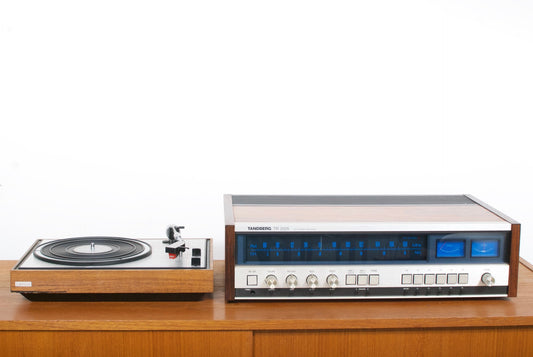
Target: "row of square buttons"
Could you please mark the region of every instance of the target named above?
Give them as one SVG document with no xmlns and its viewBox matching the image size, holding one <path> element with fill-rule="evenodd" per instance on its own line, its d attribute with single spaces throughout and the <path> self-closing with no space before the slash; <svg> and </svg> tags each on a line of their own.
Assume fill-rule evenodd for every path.
<svg viewBox="0 0 533 357">
<path fill-rule="evenodd" d="M 369 274 L 371 275 L 363 274 L 356 275 L 354 274 L 348 274 L 346 275 L 346 279 L 345 281 L 346 285 L 370 285 L 374 286 L 379 284 L 379 275 L 377 274 Z"/>
<path fill-rule="evenodd" d="M 409 284 L 420 285 L 424 284 L 427 285 L 432 285 L 436 284 L 440 285 L 449 284 L 468 284 L 468 273 L 462 273 L 458 274 L 454 273 L 448 274 L 402 274 L 401 280 L 403 285 L 411 285 Z"/>
</svg>

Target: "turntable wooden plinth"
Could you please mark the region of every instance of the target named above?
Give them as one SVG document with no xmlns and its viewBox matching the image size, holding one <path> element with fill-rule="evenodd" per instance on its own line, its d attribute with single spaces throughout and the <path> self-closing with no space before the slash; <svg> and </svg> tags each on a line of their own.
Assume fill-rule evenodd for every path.
<svg viewBox="0 0 533 357">
<path fill-rule="evenodd" d="M 55 294 L 167 294 L 190 293 L 209 293 L 213 291 L 213 268 L 198 270 L 161 270 L 157 269 L 147 270 L 56 270 L 52 271 L 38 270 L 11 270 L 11 291 L 28 294 L 32 293 Z M 16 282 L 31 282 L 32 286 L 15 286 Z"/>
<path fill-rule="evenodd" d="M 75 252 L 76 248 L 85 249 L 85 245 L 80 245 L 79 239 L 75 238 L 75 244 L 67 240 L 52 240 L 48 243 L 38 240 L 10 272 L 11 281 L 10 286 L 11 291 L 20 293 L 31 300 L 94 300 L 117 299 L 134 300 L 170 298 L 159 295 L 189 294 L 195 298 L 200 294 L 213 292 L 213 281 L 212 239 L 187 239 L 190 246 L 186 253 L 175 259 L 170 259 L 165 252 L 165 247 L 160 239 L 130 240 L 144 244 L 148 252 L 140 257 L 121 264 L 85 266 L 64 265 L 42 260 L 34 254 L 42 245 L 61 243 L 61 253 L 69 254 L 69 262 L 76 261 L 78 255 L 90 262 L 89 254 Z M 190 262 L 198 260 L 198 267 Z M 96 247 L 106 247 L 103 243 Z M 111 258 L 102 256 L 102 260 Z M 67 250 L 74 252 L 72 255 Z"/>
</svg>

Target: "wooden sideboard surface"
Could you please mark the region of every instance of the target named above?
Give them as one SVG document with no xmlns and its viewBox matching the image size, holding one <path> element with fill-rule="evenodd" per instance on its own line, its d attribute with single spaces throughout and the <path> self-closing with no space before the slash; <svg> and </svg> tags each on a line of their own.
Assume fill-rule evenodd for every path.
<svg viewBox="0 0 533 357">
<path fill-rule="evenodd" d="M 224 300 L 224 261 L 215 261 L 215 292 L 204 296 L 200 301 L 101 302 L 30 302 L 21 295 L 9 292 L 9 271 L 16 261 L 0 261 L 0 355 L 5 356 L 234 356 L 426 356 L 533 356 L 533 267 L 522 259 L 519 272 L 518 297 L 505 299 L 396 300 L 273 302 L 243 302 L 227 304 Z"/>
</svg>

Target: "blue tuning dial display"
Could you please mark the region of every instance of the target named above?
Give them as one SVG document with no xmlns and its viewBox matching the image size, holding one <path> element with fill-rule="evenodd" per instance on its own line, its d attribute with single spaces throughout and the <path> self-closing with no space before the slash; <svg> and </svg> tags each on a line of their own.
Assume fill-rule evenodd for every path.
<svg viewBox="0 0 533 357">
<path fill-rule="evenodd" d="M 245 247 L 243 263 L 262 262 L 280 262 L 296 264 L 307 262 L 338 262 L 371 261 L 425 260 L 427 256 L 427 235 L 413 234 L 352 234 L 330 236 L 325 234 L 297 234 L 252 235 L 241 235 L 237 237 Z"/>
</svg>

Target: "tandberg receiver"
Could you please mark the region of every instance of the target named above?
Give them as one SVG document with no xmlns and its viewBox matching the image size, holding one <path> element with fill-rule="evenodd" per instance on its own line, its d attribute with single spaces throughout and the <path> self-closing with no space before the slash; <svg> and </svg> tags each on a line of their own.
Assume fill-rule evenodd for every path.
<svg viewBox="0 0 533 357">
<path fill-rule="evenodd" d="M 226 300 L 359 299 L 499 297 L 513 297 L 517 295 L 520 224 L 470 195 L 408 196 L 260 196 L 224 195 L 226 228 L 225 251 Z"/>
</svg>

